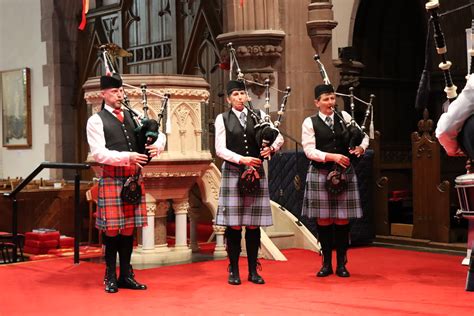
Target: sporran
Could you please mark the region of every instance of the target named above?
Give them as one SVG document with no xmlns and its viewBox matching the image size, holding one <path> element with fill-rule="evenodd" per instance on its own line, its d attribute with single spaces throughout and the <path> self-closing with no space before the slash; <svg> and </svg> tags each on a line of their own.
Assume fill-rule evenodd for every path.
<svg viewBox="0 0 474 316">
<path fill-rule="evenodd" d="M 245 167 L 245 169 L 243 169 L 239 178 L 238 185 L 240 193 L 244 195 L 250 195 L 256 193 L 260 188 L 260 176 L 258 172 L 255 168 L 251 167 Z"/>
</svg>

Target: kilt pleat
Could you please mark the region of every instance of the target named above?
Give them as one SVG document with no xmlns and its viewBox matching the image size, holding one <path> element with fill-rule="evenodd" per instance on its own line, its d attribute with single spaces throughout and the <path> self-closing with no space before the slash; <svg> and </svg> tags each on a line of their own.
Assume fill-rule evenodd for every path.
<svg viewBox="0 0 474 316">
<path fill-rule="evenodd" d="M 333 195 L 328 193 L 325 187 L 325 183 L 327 176 L 330 171 L 314 167 L 310 164 L 307 175 L 302 211 L 302 216 L 306 216 L 310 218 L 328 218 L 339 219 L 362 218 L 362 211 L 360 203 L 360 198 L 358 189 L 357 178 L 354 172 L 354 168 L 350 168 L 347 172 L 348 187 L 346 191 L 338 195 Z"/>
<path fill-rule="evenodd" d="M 105 165 L 103 168 L 103 175 L 99 181 L 96 226 L 99 230 L 107 230 L 124 229 L 147 226 L 145 192 L 143 181 L 141 181 L 142 196 L 139 204 L 131 204 L 123 202 L 120 195 L 123 185 L 129 176 L 135 175 L 136 171 L 136 167 L 116 167 Z"/>
<path fill-rule="evenodd" d="M 238 182 L 240 174 L 240 170 L 237 166 L 224 162 L 222 166 L 222 178 L 219 196 L 218 208 L 216 216 L 216 224 L 223 226 L 269 226 L 273 225 L 268 186 L 268 181 L 265 175 L 263 167 L 259 167 L 258 171 L 261 177 L 260 182 L 260 189 L 255 193 L 251 195 L 242 195 L 239 190 L 238 186 Z"/>
</svg>

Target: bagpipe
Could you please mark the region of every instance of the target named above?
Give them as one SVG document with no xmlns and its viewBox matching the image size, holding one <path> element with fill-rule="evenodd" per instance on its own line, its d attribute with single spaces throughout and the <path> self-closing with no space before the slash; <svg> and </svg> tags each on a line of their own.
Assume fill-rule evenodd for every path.
<svg viewBox="0 0 474 316">
<path fill-rule="evenodd" d="M 128 98 L 124 89 L 124 98 L 122 104 L 131 116 L 135 125 L 135 131 L 137 142 L 138 152 L 148 156 L 148 163 L 152 159 L 146 147 L 155 143 L 159 136 L 159 131 L 161 124 L 170 96 L 169 94 L 159 94 L 151 91 L 147 91 L 147 85 L 142 83 L 140 87 L 132 86 L 122 81 L 123 86 L 141 91 L 142 95 L 143 114 L 141 115 L 132 109 Z M 106 74 L 109 76 L 116 75 L 120 76 L 116 70 L 115 59 L 118 56 L 126 56 L 127 52 L 112 43 L 108 43 L 99 47 Z M 123 201 L 132 204 L 139 204 L 142 196 L 140 181 L 141 167 L 136 174 L 126 179 L 121 192 L 121 197 Z M 157 116 L 157 120 L 150 118 L 148 113 L 149 109 L 147 95 L 151 94 L 161 98 L 162 104 Z"/>
<path fill-rule="evenodd" d="M 466 79 L 474 73 L 474 1 L 471 0 L 469 4 L 460 7 L 440 14 L 438 13 L 439 7 L 439 1 L 435 0 L 426 2 L 425 7 L 430 15 L 430 22 L 434 30 L 434 39 L 437 52 L 441 59 L 439 66 L 443 73 L 445 84 L 445 92 L 449 103 L 453 102 L 457 97 L 457 88 L 453 82 L 450 70 L 452 63 L 447 60 L 447 50 L 443 32 L 441 27 L 440 18 L 445 15 L 470 7 L 472 16 L 471 25 L 471 46 L 468 50 L 470 58 L 470 65 Z M 474 174 L 470 173 L 456 177 L 455 182 L 455 187 L 457 191 L 460 207 L 455 216 L 458 219 L 465 218 L 473 220 L 474 216 L 472 201 L 472 197 L 474 193 Z M 472 132 L 474 129 L 474 115 L 470 115 L 464 122 L 462 129 L 458 135 L 457 140 L 462 150 L 468 155 L 470 159 L 474 158 L 474 138 Z M 465 291 L 474 291 L 474 252 L 473 245 L 468 243 L 468 247 L 471 248 L 468 271 L 466 279 Z M 425 78 L 422 74 L 418 95 L 423 94 L 423 89 L 427 88 L 423 86 Z M 467 104 L 464 106 L 471 106 Z"/>
<path fill-rule="evenodd" d="M 359 98 L 354 95 L 354 88 L 350 86 L 349 91 L 350 94 L 346 94 L 335 92 L 335 96 L 346 97 L 350 99 L 351 120 L 347 122 L 341 113 L 336 107 L 332 110 L 342 124 L 343 128 L 343 139 L 348 148 L 353 149 L 362 142 L 366 134 L 366 125 L 369 117 L 371 114 L 370 120 L 369 133 L 371 138 L 373 138 L 374 131 L 373 118 L 373 101 L 376 95 L 371 94 L 368 102 L 365 101 Z M 359 126 L 355 120 L 355 100 L 367 106 L 366 109 L 362 124 Z M 324 84 L 331 85 L 331 82 L 325 69 L 324 64 L 321 62 L 319 54 L 315 54 L 313 58 L 318 65 L 322 79 Z"/>
<path fill-rule="evenodd" d="M 254 125 L 256 142 L 261 150 L 270 147 L 277 138 L 280 133 L 278 128 L 281 124 L 286 107 L 287 101 L 292 89 L 288 86 L 284 91 L 270 87 L 270 79 L 266 79 L 263 84 L 258 82 L 253 81 L 246 79 L 239 66 L 235 50 L 231 42 L 226 45 L 230 58 L 229 80 L 233 80 L 234 72 L 234 68 L 236 68 L 236 80 L 241 81 L 244 85 L 247 96 L 247 101 L 244 105 L 255 124 Z M 252 194 L 260 188 L 259 182 L 260 176 L 257 170 L 253 167 L 243 166 L 241 169 L 241 174 L 239 180 L 239 189 L 242 194 Z M 247 87 L 247 83 L 257 85 L 265 88 L 265 105 L 264 103 L 265 114 L 262 116 L 260 110 L 254 108 L 251 102 Z M 270 115 L 270 88 L 282 93 L 283 95 L 278 112 L 278 117 L 273 123 Z M 267 159 L 271 159 L 270 155 Z"/>
<path fill-rule="evenodd" d="M 237 67 L 236 71 L 237 75 L 237 80 L 242 81 L 244 84 L 246 93 L 249 101 L 244 104 L 250 115 L 254 121 L 255 125 L 254 125 L 257 144 L 259 144 L 261 149 L 271 146 L 278 136 L 280 132 L 278 128 L 281 124 L 286 107 L 287 101 L 292 89 L 289 86 L 283 91 L 276 88 L 270 88 L 270 79 L 266 79 L 263 84 L 258 82 L 252 81 L 244 78 L 244 74 L 242 73 L 238 63 L 235 50 L 231 42 L 226 45 L 230 55 L 230 74 L 229 79 L 233 81 L 233 71 L 234 67 Z M 265 102 L 264 107 L 265 111 L 265 115 L 260 115 L 259 111 L 254 108 L 250 99 L 247 87 L 247 83 L 257 85 L 265 88 Z M 273 89 L 283 94 L 279 109 L 277 113 L 278 115 L 277 119 L 273 122 L 271 121 L 270 110 L 270 89 Z"/>
<path fill-rule="evenodd" d="M 140 114 L 131 108 L 129 100 L 124 89 L 124 97 L 122 104 L 134 120 L 138 146 L 138 153 L 147 154 L 146 146 L 153 144 L 158 139 L 160 126 L 171 94 L 161 94 L 150 91 L 147 91 L 147 85 L 143 83 L 140 87 L 138 87 L 122 82 L 123 86 L 133 89 L 141 91 L 142 97 L 143 114 Z M 107 75 L 111 75 L 116 74 L 120 76 L 116 70 L 114 59 L 114 52 L 117 52 L 117 45 L 111 43 L 100 46 L 101 54 L 105 69 Z M 160 97 L 162 101 L 161 107 L 157 115 L 158 119 L 157 120 L 150 118 L 148 113 L 149 109 L 147 96 L 148 94 Z"/>
<path fill-rule="evenodd" d="M 440 19 L 440 15 L 438 14 L 439 4 L 439 0 L 431 0 L 426 3 L 425 6 L 426 9 L 430 15 L 429 22 L 429 26 L 432 25 L 434 30 L 434 34 L 433 35 L 436 47 L 437 54 L 438 54 L 441 60 L 438 66 L 443 73 L 445 84 L 444 90 L 450 103 L 456 99 L 457 95 L 457 87 L 454 85 L 451 74 L 450 69 L 452 65 L 451 61 L 448 60 L 447 55 L 447 49 L 444 34 L 441 27 Z M 420 87 L 418 93 L 418 97 L 422 91 L 422 84 L 429 84 L 428 82 L 424 82 L 423 77 L 420 83 Z M 431 29 L 428 27 L 428 31 Z"/>
<path fill-rule="evenodd" d="M 466 80 L 474 71 L 474 0 L 471 0 L 469 4 L 439 14 L 439 9 L 440 5 L 438 0 L 431 0 L 426 3 L 425 7 L 429 15 L 428 33 L 426 46 L 425 59 L 425 66 L 420 81 L 417 93 L 416 104 L 417 108 L 424 106 L 426 108 L 429 90 L 429 82 L 428 63 L 429 55 L 428 51 L 429 43 L 429 35 L 432 26 L 434 31 L 433 35 L 436 51 L 441 60 L 438 66 L 443 74 L 445 86 L 444 90 L 446 94 L 448 104 L 452 103 L 458 97 L 456 84 L 454 85 L 450 69 L 452 64 L 447 55 L 448 50 L 446 45 L 445 38 L 440 20 L 444 16 L 458 11 L 470 7 L 472 16 L 471 25 L 471 48 L 467 49 L 471 61 Z M 471 133 L 474 131 L 474 116 L 465 117 L 462 127 L 457 135 L 457 141 L 461 149 L 470 159 L 474 159 L 474 138 Z"/>
<path fill-rule="evenodd" d="M 375 95 L 371 94 L 370 97 L 369 102 L 362 100 L 354 95 L 354 87 L 349 87 L 349 94 L 334 92 L 336 96 L 351 98 L 350 99 L 351 118 L 349 122 L 346 121 L 341 112 L 338 111 L 337 108 L 333 108 L 334 115 L 339 119 L 343 129 L 342 133 L 342 137 L 345 148 L 353 149 L 357 146 L 361 144 L 366 135 L 366 124 L 370 114 L 370 135 L 373 139 L 374 130 L 373 119 L 373 102 Z M 326 178 L 325 187 L 328 192 L 333 195 L 338 195 L 346 190 L 348 185 L 346 174 L 350 167 L 344 170 L 335 163 L 333 169 L 328 174 Z M 362 124 L 359 126 L 355 120 L 355 100 L 359 101 L 367 106 Z M 323 63 L 322 63 L 318 54 L 315 54 L 313 58 L 318 65 L 323 82 L 326 85 L 331 85 L 331 82 Z"/>
</svg>

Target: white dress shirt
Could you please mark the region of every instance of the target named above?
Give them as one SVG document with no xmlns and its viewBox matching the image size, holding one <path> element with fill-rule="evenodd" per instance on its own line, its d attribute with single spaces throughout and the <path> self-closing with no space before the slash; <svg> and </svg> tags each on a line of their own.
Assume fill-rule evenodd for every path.
<svg viewBox="0 0 474 316">
<path fill-rule="evenodd" d="M 88 119 L 86 128 L 88 141 L 92 156 L 96 162 L 114 166 L 130 166 L 130 152 L 126 151 L 122 151 L 110 150 L 106 148 L 106 144 L 102 120 L 98 114 L 96 113 Z M 158 147 L 158 154 L 163 151 L 166 143 L 166 137 L 164 133 L 160 132 L 157 141 L 153 144 Z M 105 109 L 116 116 L 113 112 L 113 108 L 105 104 Z"/>
<path fill-rule="evenodd" d="M 449 106 L 447 112 L 441 115 L 436 128 L 435 134 L 439 141 L 446 151 L 449 156 L 457 156 L 463 154 L 457 141 L 457 137 L 463 126 L 465 121 L 474 113 L 474 75 L 471 75 L 468 80 L 463 90 L 456 99 Z"/>
<path fill-rule="evenodd" d="M 223 117 L 221 112 L 216 118 L 215 123 L 215 145 L 216 155 L 225 160 L 231 162 L 238 164 L 242 156 L 230 150 L 226 146 L 226 129 L 224 123 Z M 283 136 L 279 133 L 272 146 L 276 152 L 280 149 L 284 141 Z M 243 112 L 248 116 L 248 111 L 245 107 L 242 111 L 238 111 L 233 108 L 231 109 L 238 118 L 240 118 L 240 113 Z M 260 112 L 261 117 L 264 117 L 266 114 L 261 109 Z"/>
<path fill-rule="evenodd" d="M 314 131 L 311 117 L 307 117 L 304 121 L 302 127 L 302 144 L 304 152 L 308 159 L 320 162 L 326 162 L 326 158 L 327 152 L 322 151 L 316 148 L 316 140 L 317 136 Z M 365 134 L 364 138 L 359 146 L 366 150 L 369 144 L 369 138 L 367 134 Z M 341 113 L 343 117 L 346 122 L 350 122 L 352 118 L 347 112 L 343 111 L 339 113 Z M 334 125 L 339 118 L 333 113 L 331 116 Z M 318 112 L 319 117 L 325 122 L 326 116 L 324 113 Z"/>
</svg>

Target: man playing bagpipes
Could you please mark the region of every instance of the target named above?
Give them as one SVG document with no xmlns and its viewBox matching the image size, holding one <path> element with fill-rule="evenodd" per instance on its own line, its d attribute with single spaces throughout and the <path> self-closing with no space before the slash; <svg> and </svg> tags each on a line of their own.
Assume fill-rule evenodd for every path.
<svg viewBox="0 0 474 316">
<path fill-rule="evenodd" d="M 250 114 L 244 103 L 250 101 L 243 80 L 230 80 L 227 86 L 227 102 L 231 105 L 231 109 L 218 115 L 215 122 L 215 128 L 216 138 L 215 142 L 216 154 L 225 161 L 222 166 L 222 176 L 216 220 L 216 224 L 227 227 L 225 233 L 227 251 L 230 263 L 229 267 L 228 284 L 237 285 L 241 284 L 238 262 L 241 250 L 242 226 L 246 227 L 245 237 L 249 271 L 248 280 L 256 284 L 265 284 L 264 280 L 257 272 L 258 262 L 257 258 L 260 245 L 260 226 L 272 226 L 272 215 L 267 181 L 262 164 L 262 158 L 268 158 L 283 145 L 283 137 L 279 134 L 269 146 L 263 147 L 258 143 L 255 127 L 256 123 L 254 118 L 255 112 Z M 259 115 L 266 115 L 261 110 Z"/>
<path fill-rule="evenodd" d="M 98 210 L 96 220 L 96 226 L 99 230 L 104 232 L 105 258 L 106 263 L 105 284 L 105 292 L 114 293 L 120 288 L 143 290 L 147 288 L 145 284 L 140 284 L 135 280 L 133 270 L 130 263 L 133 249 L 133 235 L 134 229 L 146 225 L 145 193 L 142 179 L 138 176 L 143 165 L 147 164 L 150 157 L 154 157 L 163 151 L 166 140 L 164 133 L 160 133 L 155 143 L 146 145 L 148 155 L 143 153 L 139 153 L 138 142 L 135 124 L 129 111 L 121 109 L 124 96 L 121 77 L 117 74 L 110 76 L 101 76 L 100 81 L 101 95 L 103 99 L 103 107 L 101 111 L 91 116 L 87 123 L 87 136 L 92 156 L 98 163 L 102 164 L 102 175 L 99 180 L 98 201 Z M 116 267 L 117 253 L 119 254 L 120 266 L 120 274 L 118 280 L 116 274 Z M 124 185 L 128 179 L 129 184 L 126 197 L 124 193 Z M 134 192 L 139 194 L 137 198 L 130 200 Z"/>
<path fill-rule="evenodd" d="M 351 117 L 346 111 L 335 113 L 336 97 L 332 84 L 323 84 L 315 87 L 315 98 L 314 103 L 319 112 L 315 115 L 305 118 L 302 127 L 302 144 L 306 156 L 311 162 L 308 170 L 302 210 L 302 216 L 317 219 L 318 240 L 321 244 L 323 257 L 323 264 L 316 276 L 323 277 L 333 274 L 332 261 L 332 255 L 333 241 L 335 241 L 337 253 L 337 263 L 336 274 L 341 277 L 349 277 L 350 275 L 345 266 L 347 261 L 347 251 L 349 244 L 349 219 L 354 218 L 362 218 L 362 212 L 357 184 L 357 179 L 354 169 L 351 165 L 350 155 L 357 157 L 363 155 L 369 143 L 369 138 L 365 133 L 363 137 L 354 137 L 347 135 L 348 131 L 347 122 L 351 121 Z M 350 148 L 351 139 L 358 139 L 357 146 Z"/>
<path fill-rule="evenodd" d="M 474 76 L 471 75 L 468 80 L 465 87 L 457 98 L 450 104 L 446 113 L 442 114 L 437 124 L 436 135 L 440 143 L 444 148 L 449 156 L 469 156 L 472 160 L 474 157 L 474 119 L 472 116 L 474 113 Z"/>
</svg>

